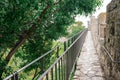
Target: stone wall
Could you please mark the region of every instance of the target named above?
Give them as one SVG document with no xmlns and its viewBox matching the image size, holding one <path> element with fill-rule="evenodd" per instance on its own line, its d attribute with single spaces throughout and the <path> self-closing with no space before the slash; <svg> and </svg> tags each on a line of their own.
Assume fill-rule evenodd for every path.
<svg viewBox="0 0 120 80">
<path fill-rule="evenodd" d="M 102 39 L 100 40 L 104 39 L 104 30 L 106 26 L 106 13 L 104 12 L 102 13 L 100 13 L 98 17 L 98 35 L 99 39 Z"/>
<path fill-rule="evenodd" d="M 89 24 L 91 32 L 92 32 L 92 34 L 95 46 L 100 59 L 101 65 L 105 74 L 106 80 L 120 80 L 120 0 L 112 0 L 110 4 L 108 4 L 107 8 L 107 12 L 105 16 L 105 13 L 101 13 L 98 17 L 97 20 L 95 17 L 91 17 L 91 20 Z M 108 53 L 110 54 L 108 57 Z M 103 48 L 104 46 L 105 48 L 105 49 Z M 113 60 L 111 60 L 112 57 Z M 110 57 L 111 55 L 111 58 Z"/>
<path fill-rule="evenodd" d="M 105 47 L 108 52 L 112 56 L 113 60 L 112 62 L 110 58 L 108 55 L 107 53 L 106 55 L 105 48 L 104 50 L 101 46 L 101 52 L 99 54 L 102 66 L 106 77 L 106 80 L 120 80 L 120 63 L 116 63 L 119 61 L 120 61 L 120 0 L 112 0 L 110 4 L 108 4 L 107 9 L 106 25 L 107 24 L 106 26 L 104 40 L 104 45 L 102 46 L 106 46 Z M 117 62 L 114 62 L 115 61 Z"/>
<path fill-rule="evenodd" d="M 90 20 L 88 24 L 89 28 L 91 31 L 94 42 L 95 47 L 97 48 L 99 46 L 99 42 L 103 43 L 104 41 L 103 42 L 104 38 L 104 35 L 105 37 L 104 32 L 104 31 L 106 27 L 106 14 L 104 11 L 102 14 L 101 12 L 97 18 L 94 17 L 96 16 L 92 16 L 91 15 Z"/>
</svg>

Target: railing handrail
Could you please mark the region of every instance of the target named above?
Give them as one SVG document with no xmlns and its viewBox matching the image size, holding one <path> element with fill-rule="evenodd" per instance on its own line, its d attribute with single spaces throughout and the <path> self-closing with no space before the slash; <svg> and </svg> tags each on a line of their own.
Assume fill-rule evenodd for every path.
<svg viewBox="0 0 120 80">
<path fill-rule="evenodd" d="M 86 30 L 83 30 L 77 39 L 68 47 L 65 51 L 53 64 L 42 74 L 38 80 L 42 80 L 45 75 L 56 65 L 54 64 L 58 64 L 57 63 L 67 52 L 71 47 L 72 46 L 76 43 L 74 42 L 78 42 L 76 41 L 82 36 L 85 31 Z"/>
<path fill-rule="evenodd" d="M 114 60 L 108 51 L 103 45 L 102 47 L 105 51 L 113 63 L 120 63 L 119 59 L 118 61 Z"/>
<path fill-rule="evenodd" d="M 22 71 L 30 66 L 44 57 L 49 54 L 53 51 L 56 50 L 57 46 L 58 47 L 60 46 L 58 45 L 56 46 L 51 50 L 47 52 L 41 56 L 29 63 L 23 67 L 13 73 L 5 78 L 4 80 L 7 80 L 13 77 L 14 75 L 14 74 L 18 73 Z M 60 59 L 62 55 L 64 55 L 67 50 L 80 38 L 78 37 L 66 50 L 55 62 L 56 62 Z M 81 33 L 83 34 L 83 31 L 86 31 L 84 30 L 81 31 L 79 32 L 74 35 L 67 40 L 67 41 L 74 37 L 75 36 Z M 65 40 L 64 42 L 66 42 Z M 48 67 L 48 69 L 49 69 L 49 68 Z"/>
<path fill-rule="evenodd" d="M 16 73 L 18 73 L 27 68 L 33 64 L 38 61 L 44 57 L 49 54 L 56 49 L 59 45 L 57 46 L 44 54 L 36 59 L 29 63 L 23 67 L 16 71 L 12 74 L 5 78 L 4 80 L 6 80 L 12 77 L 14 73 L 18 72 Z"/>
</svg>

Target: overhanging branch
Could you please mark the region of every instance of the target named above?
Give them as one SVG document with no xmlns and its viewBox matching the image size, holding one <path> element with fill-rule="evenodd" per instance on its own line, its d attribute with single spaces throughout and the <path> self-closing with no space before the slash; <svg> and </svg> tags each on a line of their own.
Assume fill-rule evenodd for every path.
<svg viewBox="0 0 120 80">
<path fill-rule="evenodd" d="M 33 23 L 31 28 L 26 32 L 27 33 L 22 35 L 22 39 L 19 40 L 11 50 L 7 56 L 6 58 L 7 64 L 13 55 L 17 50 L 25 41 L 25 40 L 29 38 L 30 35 L 32 35 L 32 33 L 36 30 L 37 26 L 37 24 Z M 48 5 L 47 5 L 43 11 L 41 12 L 40 16 L 37 21 L 37 22 L 41 23 L 42 22 L 42 18 L 50 7 L 52 6 Z M 63 0 L 59 0 L 59 1 L 54 3 L 54 5 L 60 4 L 59 3 Z"/>
</svg>

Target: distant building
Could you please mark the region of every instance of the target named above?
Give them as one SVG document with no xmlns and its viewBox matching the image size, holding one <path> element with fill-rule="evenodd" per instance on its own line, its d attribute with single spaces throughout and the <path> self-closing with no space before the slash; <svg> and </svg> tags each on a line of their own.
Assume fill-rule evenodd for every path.
<svg viewBox="0 0 120 80">
<path fill-rule="evenodd" d="M 105 33 L 106 23 L 106 13 L 104 12 L 102 13 L 100 13 L 96 19 L 95 16 L 91 16 L 90 19 L 90 21 L 88 23 L 89 30 L 91 30 L 92 35 L 95 42 L 95 46 L 97 46 L 99 40 L 100 41 L 103 43 Z"/>
<path fill-rule="evenodd" d="M 97 18 L 94 17 L 96 16 L 92 16 L 91 15 L 89 24 L 89 28 L 91 31 L 92 35 L 95 42 L 95 47 L 97 44 L 97 40 L 98 42 L 97 38 L 98 28 Z"/>
<path fill-rule="evenodd" d="M 104 12 L 100 14 L 99 13 L 98 20 L 98 35 L 100 39 L 103 39 L 104 38 L 104 34 L 106 33 L 104 33 L 106 25 L 106 13 Z"/>
</svg>

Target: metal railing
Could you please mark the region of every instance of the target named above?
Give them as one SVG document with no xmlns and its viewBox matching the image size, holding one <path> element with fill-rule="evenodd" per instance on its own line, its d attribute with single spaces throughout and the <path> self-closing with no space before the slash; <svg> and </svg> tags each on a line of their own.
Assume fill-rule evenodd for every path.
<svg viewBox="0 0 120 80">
<path fill-rule="evenodd" d="M 101 46 L 102 48 L 108 56 L 113 63 L 120 63 L 120 61 L 118 61 L 114 60 L 108 51 L 104 46 Z"/>
<path fill-rule="evenodd" d="M 20 78 L 20 72 L 24 71 L 25 70 L 31 66 L 38 62 L 42 64 L 43 65 L 45 64 L 45 61 L 44 60 L 46 56 L 49 56 L 54 54 L 57 56 L 53 57 L 54 59 L 55 57 L 55 61 L 49 66 L 48 67 L 47 69 L 44 70 L 44 67 L 47 67 L 45 66 L 44 66 L 40 69 L 45 71 L 42 74 L 38 79 L 39 80 L 49 80 L 47 79 L 52 80 L 68 80 L 71 74 L 72 70 L 75 65 L 77 58 L 80 54 L 81 49 L 85 40 L 86 35 L 87 33 L 87 29 L 86 29 L 82 31 L 70 38 L 66 41 L 64 43 L 64 50 L 63 54 L 60 55 L 59 50 L 60 50 L 60 46 L 59 45 L 54 48 L 41 56 L 25 66 L 20 69 L 16 71 L 12 74 L 5 78 L 4 80 L 19 80 Z M 52 56 L 50 57 L 52 58 Z"/>
<path fill-rule="evenodd" d="M 80 52 L 82 48 L 83 44 L 85 40 L 85 35 L 86 37 L 87 30 L 84 30 L 74 42 L 66 49 L 66 42 L 64 42 L 64 47 L 65 51 L 54 63 L 42 76 L 40 76 L 38 80 L 69 80 L 71 72 L 75 64 L 77 59 L 80 54 Z"/>
</svg>

